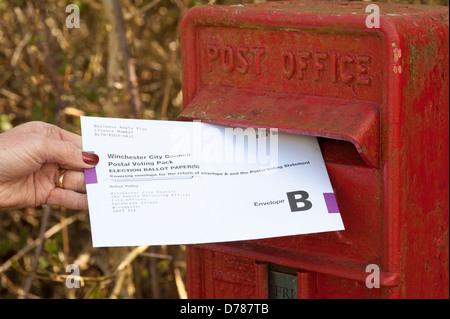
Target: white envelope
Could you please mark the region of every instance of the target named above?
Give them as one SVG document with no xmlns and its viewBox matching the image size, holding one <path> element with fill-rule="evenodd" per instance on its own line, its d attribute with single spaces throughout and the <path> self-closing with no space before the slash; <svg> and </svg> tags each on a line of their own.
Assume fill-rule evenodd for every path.
<svg viewBox="0 0 450 319">
<path fill-rule="evenodd" d="M 255 128 L 232 128 L 198 122 L 162 121 L 81 117 L 83 149 L 99 155 L 100 161 L 96 168 L 85 171 L 93 246 L 124 246 L 203 243 L 255 239 L 339 230 L 344 228 L 316 137 L 296 135 Z"/>
</svg>

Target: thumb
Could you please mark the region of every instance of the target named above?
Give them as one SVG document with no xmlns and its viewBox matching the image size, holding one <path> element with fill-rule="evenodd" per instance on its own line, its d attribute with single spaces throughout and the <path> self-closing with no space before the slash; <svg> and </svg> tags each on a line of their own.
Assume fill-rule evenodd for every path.
<svg viewBox="0 0 450 319">
<path fill-rule="evenodd" d="M 98 155 L 92 153 L 84 152 L 79 148 L 71 142 L 65 141 L 46 139 L 43 146 L 41 153 L 40 151 L 42 163 L 57 163 L 61 168 L 70 169 L 82 169 L 91 168 L 95 166 L 99 161 Z"/>
</svg>

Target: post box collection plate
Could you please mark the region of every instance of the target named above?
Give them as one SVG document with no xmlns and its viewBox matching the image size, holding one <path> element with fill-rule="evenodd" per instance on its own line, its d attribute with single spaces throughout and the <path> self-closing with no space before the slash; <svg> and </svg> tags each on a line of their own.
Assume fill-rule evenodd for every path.
<svg viewBox="0 0 450 319">
<path fill-rule="evenodd" d="M 269 299 L 297 299 L 297 277 L 293 275 L 286 274 L 274 271 L 269 271 Z"/>
<path fill-rule="evenodd" d="M 334 232 L 248 241 L 188 246 L 188 294 L 194 298 L 246 298 L 271 296 L 270 287 L 287 280 L 287 275 L 297 277 L 297 298 L 381 298 L 448 297 L 448 143 L 449 76 L 448 69 L 448 8 L 379 3 L 379 28 L 369 28 L 366 23 L 368 3 L 339 1 L 282 1 L 238 6 L 198 6 L 188 11 L 182 23 L 183 102 L 184 108 L 179 120 L 197 120 L 230 126 L 276 128 L 285 132 L 317 136 L 319 141 L 346 230 L 341 232 Z M 366 281 L 370 274 L 366 271 L 368 264 L 378 267 L 380 288 L 368 288 Z M 296 269 L 298 274 L 276 274 L 269 269 L 270 263 Z"/>
</svg>

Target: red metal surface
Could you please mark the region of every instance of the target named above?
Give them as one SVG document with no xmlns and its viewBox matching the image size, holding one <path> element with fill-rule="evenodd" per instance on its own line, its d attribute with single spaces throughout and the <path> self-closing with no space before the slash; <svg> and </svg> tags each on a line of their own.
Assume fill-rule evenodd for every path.
<svg viewBox="0 0 450 319">
<path fill-rule="evenodd" d="M 191 298 L 267 298 L 267 276 L 269 263 L 297 269 L 298 297 L 307 298 L 448 298 L 448 207 L 449 139 L 448 126 L 449 94 L 448 8 L 399 5 L 377 3 L 380 8 L 380 29 L 366 28 L 366 2 L 275 2 L 235 7 L 213 6 L 195 7 L 187 13 L 182 26 L 182 46 L 184 110 L 179 119 L 185 120 L 200 119 L 209 122 L 235 126 L 275 127 L 284 131 L 318 136 L 345 226 L 345 231 L 250 241 L 190 246 L 188 250 L 188 291 Z M 368 275 L 365 270 L 368 264 L 377 264 L 381 270 L 381 288 L 366 288 L 365 281 Z"/>
<path fill-rule="evenodd" d="M 365 162 L 372 167 L 377 167 L 379 158 L 379 143 L 380 139 L 379 132 L 380 125 L 379 118 L 379 106 L 374 103 L 358 101 L 321 98 L 296 94 L 259 90 L 249 90 L 218 86 L 212 87 L 208 86 L 200 88 L 195 97 L 178 119 L 199 119 L 213 123 L 232 126 L 244 126 L 275 127 L 282 131 L 316 136 L 347 141 L 353 143 Z M 282 106 L 277 108 L 273 105 Z"/>
</svg>

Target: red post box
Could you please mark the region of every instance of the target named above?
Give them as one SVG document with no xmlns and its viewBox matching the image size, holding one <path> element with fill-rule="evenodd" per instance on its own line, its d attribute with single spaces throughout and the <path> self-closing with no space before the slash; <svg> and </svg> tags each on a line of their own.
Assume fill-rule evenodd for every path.
<svg viewBox="0 0 450 319">
<path fill-rule="evenodd" d="M 182 51 L 184 108 L 180 120 L 197 120 L 231 126 L 277 128 L 281 131 L 318 137 L 346 230 L 342 231 L 267 239 L 188 246 L 187 275 L 189 298 L 449 298 L 448 238 L 449 136 L 448 118 L 449 104 L 449 13 L 448 8 L 379 3 L 366 13 L 368 3 L 358 2 L 298 1 L 231 6 L 202 6 L 193 8 L 186 14 L 182 26 Z"/>
</svg>

